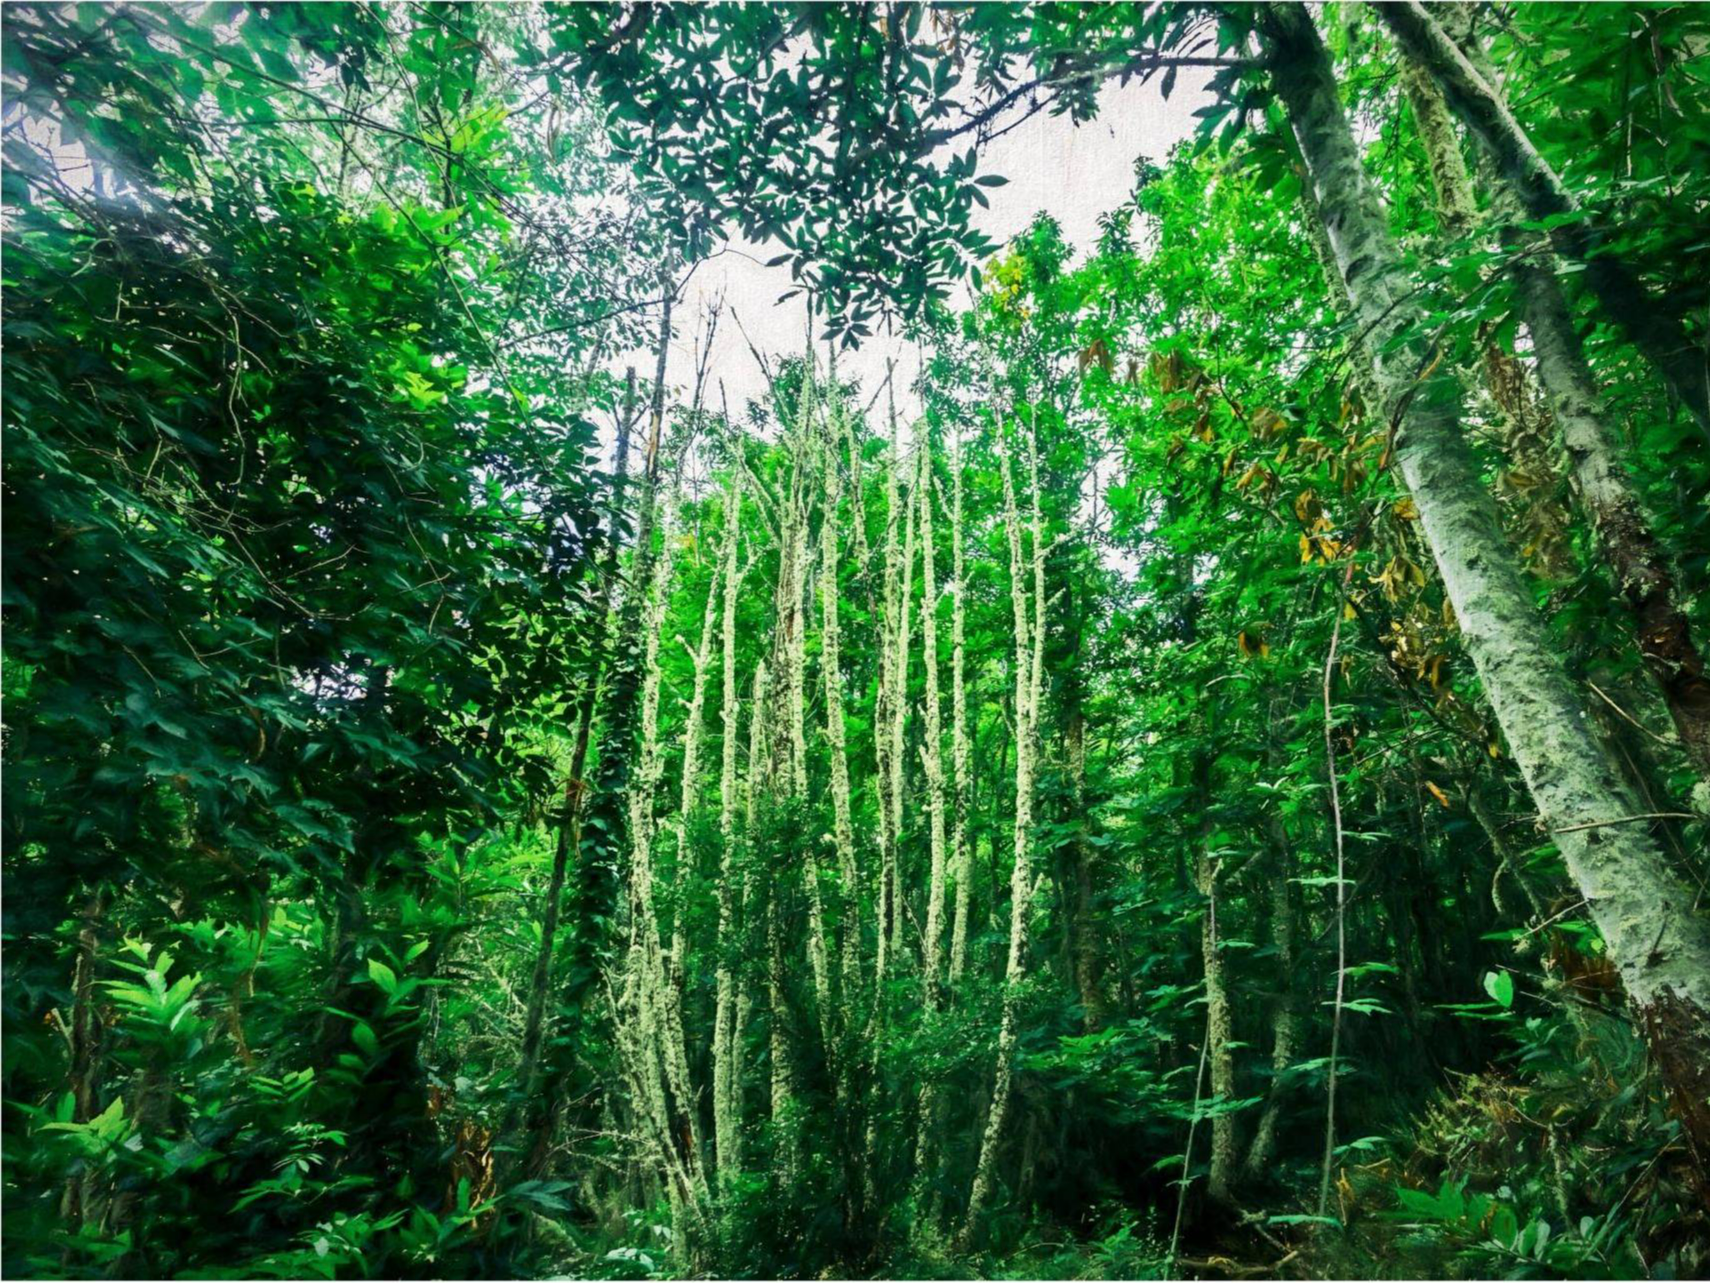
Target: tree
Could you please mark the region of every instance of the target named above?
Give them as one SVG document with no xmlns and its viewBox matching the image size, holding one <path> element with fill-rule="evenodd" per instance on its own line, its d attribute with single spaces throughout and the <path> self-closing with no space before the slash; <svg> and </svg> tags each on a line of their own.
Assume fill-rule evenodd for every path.
<svg viewBox="0 0 1710 1283">
<path fill-rule="evenodd" d="M 1277 90 L 1289 113 L 1340 272 L 1356 312 L 1369 331 L 1374 377 L 1395 432 L 1395 461 L 1420 514 L 1461 633 L 1534 799 L 1601 931 L 1696 1151 L 1709 1144 L 1702 1065 L 1710 1062 L 1710 939 L 1700 922 L 1666 909 L 1689 898 L 1657 844 L 1635 825 L 1640 808 L 1594 734 L 1582 700 L 1576 698 L 1549 649 L 1513 561 L 1506 553 L 1495 512 L 1459 437 L 1459 390 L 1451 377 L 1434 372 L 1437 361 L 1425 342 L 1423 319 L 1408 303 L 1405 273 L 1362 171 L 1321 42 L 1303 7 L 1279 7 L 1266 11 L 1265 35 L 1276 58 Z"/>
</svg>

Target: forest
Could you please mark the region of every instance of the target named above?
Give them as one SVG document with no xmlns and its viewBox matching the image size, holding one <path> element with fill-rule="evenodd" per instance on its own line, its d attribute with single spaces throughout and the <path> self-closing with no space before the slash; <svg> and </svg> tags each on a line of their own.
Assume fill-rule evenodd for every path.
<svg viewBox="0 0 1710 1283">
<path fill-rule="evenodd" d="M 1710 8 L 1687 3 L 586 4 L 9 3 L 3 13 L 3 1272 L 11 1278 L 1285 1278 L 1693 1279 L 1710 1273 Z M 991 231 L 1022 137 L 1080 148 L 1097 230 L 1071 236 L 1060 204 Z M 1137 155 L 1119 124 L 1182 118 L 1169 146 Z M 759 298 L 698 288 L 733 262 L 765 285 Z"/>
</svg>

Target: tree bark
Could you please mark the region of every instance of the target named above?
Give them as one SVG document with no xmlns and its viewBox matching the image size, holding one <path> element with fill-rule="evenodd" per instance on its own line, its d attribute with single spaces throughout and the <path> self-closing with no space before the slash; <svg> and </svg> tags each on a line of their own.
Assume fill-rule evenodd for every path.
<svg viewBox="0 0 1710 1283">
<path fill-rule="evenodd" d="M 1090 818 L 1086 800 L 1086 722 L 1078 685 L 1066 727 L 1067 753 L 1075 821 L 1078 826 L 1071 849 L 1071 876 L 1072 912 L 1069 917 L 1071 963 L 1082 1010 L 1083 1027 L 1088 1033 L 1097 1031 L 1106 1022 L 1105 1003 L 1099 987 L 1100 961 L 1093 906 L 1092 847 L 1089 837 Z"/>
<path fill-rule="evenodd" d="M 733 468 L 725 508 L 723 560 L 723 605 L 721 625 L 722 673 L 720 806 L 721 853 L 715 957 L 715 1009 L 712 1052 L 714 1140 L 716 1168 L 721 1188 L 727 1188 L 741 1166 L 740 1112 L 736 1107 L 736 1078 L 738 1071 L 734 1028 L 736 980 L 731 958 L 735 945 L 737 880 L 735 832 L 739 709 L 736 642 L 736 602 L 741 579 L 738 552 L 742 491 L 741 470 Z"/>
<path fill-rule="evenodd" d="M 65 1031 L 69 1045 L 68 1083 L 73 1099 L 73 1122 L 88 1123 L 100 1113 L 99 1098 L 107 1029 L 96 1006 L 96 978 L 100 963 L 101 937 L 110 894 L 104 886 L 91 892 L 81 911 L 71 986 L 73 1000 L 69 1025 Z M 104 1208 L 99 1179 L 92 1168 L 68 1178 L 59 1209 L 64 1223 L 73 1230 L 100 1222 Z"/>
<path fill-rule="evenodd" d="M 961 1236 L 965 1248 L 977 1241 L 982 1217 L 997 1185 L 997 1160 L 1013 1096 L 1014 1059 L 1019 1037 L 1021 984 L 1025 976 L 1033 880 L 1031 854 L 1034 801 L 1034 761 L 1038 707 L 1042 686 L 1042 664 L 1045 611 L 1043 523 L 1041 518 L 1036 441 L 1030 433 L 1025 441 L 1032 482 L 1031 551 L 1024 560 L 1022 524 L 1007 452 L 1002 459 L 1006 524 L 1010 558 L 1012 607 L 1016 637 L 1014 671 L 1016 770 L 1010 934 L 992 1095 Z M 1031 607 L 1027 572 L 1030 563 L 1032 572 Z"/>
<path fill-rule="evenodd" d="M 1679 599 L 1671 567 L 1620 461 L 1620 447 L 1573 323 L 1571 312 L 1545 239 L 1525 232 L 1511 196 L 1495 203 L 1504 245 L 1514 255 L 1512 269 L 1527 329 L 1532 338 L 1537 371 L 1570 462 L 1590 524 L 1632 616 L 1637 646 L 1656 682 L 1682 743 L 1701 777 L 1710 782 L 1710 677 Z M 1499 99 L 1501 83 L 1469 21 L 1462 27 L 1444 29 L 1472 69 Z M 1409 58 L 1407 75 L 1422 83 L 1415 100 L 1435 100 L 1443 116 L 1442 97 L 1419 63 Z M 1462 191 L 1449 197 L 1457 208 L 1471 205 L 1471 186 L 1463 165 L 1457 178 Z M 1427 151 L 1451 150 L 1459 157 L 1451 130 Z"/>
<path fill-rule="evenodd" d="M 654 874 L 654 846 L 659 828 L 654 812 L 664 770 L 664 754 L 658 725 L 662 683 L 659 655 L 673 569 L 674 529 L 682 469 L 680 461 L 661 525 L 664 536 L 641 611 L 642 663 L 636 774 L 629 793 L 631 939 L 629 961 L 638 1018 L 637 1054 L 643 1056 L 642 1082 L 652 1087 L 655 1058 L 663 1070 L 663 1083 L 670 1093 L 667 1101 L 655 1102 L 666 1122 L 662 1170 L 682 1169 L 688 1185 L 679 1192 L 697 1218 L 706 1194 L 700 1116 L 690 1078 L 680 1007 L 664 945 Z"/>
<path fill-rule="evenodd" d="M 967 724 L 967 700 L 965 666 L 965 628 L 966 572 L 964 546 L 964 493 L 959 432 L 953 431 L 949 463 L 952 481 L 952 560 L 954 585 L 952 599 L 952 758 L 955 775 L 954 810 L 951 844 L 955 883 L 955 896 L 949 976 L 952 989 L 960 983 L 966 964 L 966 944 L 972 880 L 972 855 L 968 826 L 972 795 L 971 748 Z"/>
<path fill-rule="evenodd" d="M 1440 84 L 1448 102 L 1490 154 L 1503 178 L 1530 220 L 1540 221 L 1566 215 L 1582 215 L 1580 204 L 1533 145 L 1500 95 L 1418 0 L 1401 0 L 1375 7 L 1403 47 Z M 1562 254 L 1585 263 L 1587 283 L 1608 315 L 1624 332 L 1706 434 L 1710 434 L 1710 368 L 1705 351 L 1688 340 L 1678 315 L 1654 300 L 1630 264 L 1606 251 L 1610 237 L 1593 219 L 1575 216 L 1552 228 L 1550 236 Z"/>
<path fill-rule="evenodd" d="M 889 826 L 890 846 L 887 858 L 887 878 L 891 905 L 889 951 L 893 965 L 900 967 L 902 957 L 904 912 L 900 859 L 906 779 L 906 731 L 909 711 L 910 647 L 918 525 L 915 497 L 911 489 L 904 498 L 904 535 L 900 581 L 891 650 L 892 678 L 890 742 L 887 758 L 890 776 L 887 798 L 892 813 Z"/>
<path fill-rule="evenodd" d="M 1692 897 L 1644 826 L 1629 820 L 1638 812 L 1629 789 L 1595 737 L 1590 712 L 1571 685 L 1502 535 L 1496 512 L 1462 436 L 1456 381 L 1436 372 L 1425 317 L 1363 168 L 1325 50 L 1303 5 L 1275 4 L 1266 9 L 1264 27 L 1276 84 L 1304 157 L 1333 251 L 1359 320 L 1370 330 L 1374 377 L 1398 434 L 1394 459 L 1415 504 L 1469 653 L 1534 800 L 1605 940 L 1702 1170 L 1710 1145 L 1710 931 L 1692 908 Z"/>
<path fill-rule="evenodd" d="M 1574 573 L 1567 538 L 1568 519 L 1558 496 L 1562 489 L 1547 438 L 1549 420 L 1539 404 L 1525 366 L 1492 340 L 1485 342 L 1481 370 L 1504 451 L 1511 466 L 1503 476 L 1502 497 L 1514 502 L 1521 528 L 1520 542 L 1528 565 L 1557 580 Z M 1454 118 L 1435 80 L 1415 59 L 1405 58 L 1401 70 L 1402 85 L 1412 111 L 1431 174 L 1439 220 L 1446 238 L 1467 237 L 1478 225 L 1477 199 L 1456 131 Z M 1470 367 L 1466 372 L 1469 389 L 1478 374 Z"/>
<path fill-rule="evenodd" d="M 821 666 L 826 706 L 826 732 L 833 817 L 833 838 L 841 886 L 842 908 L 841 975 L 844 1006 L 853 1002 L 857 990 L 860 929 L 859 892 L 845 718 L 845 699 L 841 656 L 842 636 L 840 612 L 838 509 L 841 498 L 841 476 L 836 466 L 833 439 L 826 452 L 826 509 L 821 528 Z M 842 422 L 841 406 L 833 405 L 833 424 Z M 860 521 L 858 489 L 854 497 L 856 522 Z M 832 396 L 838 395 L 833 379 Z"/>
<path fill-rule="evenodd" d="M 1219 927 L 1217 882 L 1220 861 L 1209 850 L 1212 828 L 1208 820 L 1203 827 L 1196 862 L 1196 885 L 1206 904 L 1201 920 L 1201 949 L 1207 1013 L 1207 1053 L 1213 1096 L 1226 1107 L 1234 1098 L 1233 1024 Z M 1207 1192 L 1214 1201 L 1225 1204 L 1232 1202 L 1237 1158 L 1236 1116 L 1226 1108 L 1211 1117 L 1212 1138 Z M 1208 813 L 1212 803 L 1209 750 L 1202 752 L 1196 770 L 1200 804 Z"/>
<path fill-rule="evenodd" d="M 893 416 L 890 455 L 885 472 L 886 516 L 880 607 L 878 673 L 873 722 L 876 794 L 878 807 L 880 857 L 875 890 L 875 943 L 872 1016 L 877 1020 L 889 964 L 890 919 L 893 914 L 891 874 L 895 858 L 894 809 L 891 803 L 891 745 L 892 705 L 903 698 L 895 690 L 895 674 L 892 654 L 900 572 L 900 529 L 901 505 L 898 481 L 900 445 Z"/>
<path fill-rule="evenodd" d="M 927 788 L 930 857 L 929 882 L 922 968 L 923 1002 L 927 1012 L 937 1011 L 943 996 L 940 992 L 946 882 L 945 784 L 942 754 L 942 732 L 937 635 L 937 610 L 938 588 L 932 506 L 932 469 L 929 437 L 923 437 L 917 487 L 922 555 L 923 591 L 921 610 L 922 653 L 925 678 L 923 766 Z"/>
<path fill-rule="evenodd" d="M 1301 1016 L 1295 995 L 1293 974 L 1296 964 L 1294 866 L 1286 832 L 1280 816 L 1272 816 L 1267 837 L 1271 858 L 1270 878 L 1270 928 L 1279 991 L 1275 999 L 1272 1015 L 1271 1079 L 1266 1100 L 1244 1162 L 1244 1175 L 1249 1181 L 1263 1177 L 1276 1154 L 1277 1128 L 1284 1096 L 1284 1075 L 1293 1063 L 1298 1048 Z"/>
</svg>

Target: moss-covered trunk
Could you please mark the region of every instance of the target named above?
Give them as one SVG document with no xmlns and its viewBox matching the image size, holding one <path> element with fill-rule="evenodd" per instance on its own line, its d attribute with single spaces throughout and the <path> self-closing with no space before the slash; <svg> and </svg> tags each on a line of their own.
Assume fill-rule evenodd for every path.
<svg viewBox="0 0 1710 1283">
<path fill-rule="evenodd" d="M 1710 930 L 1638 815 L 1641 809 L 1596 736 L 1586 703 L 1570 682 L 1501 531 L 1496 511 L 1461 432 L 1459 390 L 1453 379 L 1437 372 L 1426 320 L 1361 161 L 1323 45 L 1303 5 L 1279 4 L 1266 9 L 1264 27 L 1276 84 L 1301 149 L 1338 268 L 1362 326 L 1368 328 L 1376 383 L 1396 431 L 1395 462 L 1415 504 L 1470 656 L 1545 826 L 1552 833 L 1603 937 L 1701 1165 L 1710 1145 Z"/>
</svg>

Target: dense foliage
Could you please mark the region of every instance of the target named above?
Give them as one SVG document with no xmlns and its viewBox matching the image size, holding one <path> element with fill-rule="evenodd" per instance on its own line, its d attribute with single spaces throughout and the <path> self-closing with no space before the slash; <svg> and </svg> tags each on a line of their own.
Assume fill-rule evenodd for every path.
<svg viewBox="0 0 1710 1283">
<path fill-rule="evenodd" d="M 20 1277 L 1701 1277 L 1710 1266 L 1710 693 L 1710 424 L 1710 21 L 1690 5 L 457 6 L 10 5 L 4 24 L 5 1271 Z M 1047 215 L 1002 247 L 975 231 L 984 143 L 1040 112 L 1092 122 L 1106 82 L 1206 86 L 1199 132 L 1166 157 L 1110 156 L 1136 180 L 1080 254 Z M 727 405 L 712 338 L 731 318 L 682 306 L 688 274 L 737 234 L 777 243 L 814 338 L 795 352 L 755 352 L 766 394 Z M 898 339 L 884 382 L 851 379 L 848 349 Z"/>
</svg>

